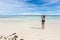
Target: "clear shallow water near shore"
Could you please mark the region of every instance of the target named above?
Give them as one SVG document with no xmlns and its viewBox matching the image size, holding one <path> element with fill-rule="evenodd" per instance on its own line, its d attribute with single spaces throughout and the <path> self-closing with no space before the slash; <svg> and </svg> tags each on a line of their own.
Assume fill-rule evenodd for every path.
<svg viewBox="0 0 60 40">
<path fill-rule="evenodd" d="M 41 15 L 23 15 L 25 16 L 21 15 L 0 15 L 0 21 L 41 21 Z M 60 19 L 60 15 L 46 15 L 46 21 L 54 21 L 52 20 L 56 21 L 59 21 Z"/>
</svg>

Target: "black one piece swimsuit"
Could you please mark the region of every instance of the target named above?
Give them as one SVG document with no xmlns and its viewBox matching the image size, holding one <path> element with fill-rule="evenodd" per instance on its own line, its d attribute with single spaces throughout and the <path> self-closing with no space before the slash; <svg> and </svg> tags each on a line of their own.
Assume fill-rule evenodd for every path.
<svg viewBox="0 0 60 40">
<path fill-rule="evenodd" d="M 45 22 L 45 20 L 42 20 L 42 22 Z"/>
<path fill-rule="evenodd" d="M 45 22 L 45 16 L 43 16 L 42 21 L 43 22 Z"/>
</svg>

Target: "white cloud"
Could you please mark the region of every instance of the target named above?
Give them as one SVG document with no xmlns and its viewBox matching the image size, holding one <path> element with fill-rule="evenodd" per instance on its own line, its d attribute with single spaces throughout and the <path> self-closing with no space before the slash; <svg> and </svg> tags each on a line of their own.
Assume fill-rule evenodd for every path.
<svg viewBox="0 0 60 40">
<path fill-rule="evenodd" d="M 21 3 L 20 5 L 19 2 L 17 0 L 0 0 L 0 13 L 3 13 L 4 14 L 4 12 L 9 13 L 9 10 L 11 13 L 12 11 L 21 10 L 21 9 L 24 10 L 23 8 L 17 8 L 17 7 L 25 7 L 23 6 L 24 4 Z M 22 6 L 21 5 L 22 5 Z"/>
<path fill-rule="evenodd" d="M 44 4 L 40 6 L 43 6 L 50 5 L 58 2 L 60 0 L 51 0 L 49 1 L 45 0 L 48 1 Z"/>
<path fill-rule="evenodd" d="M 23 1 L 28 1 L 26 0 L 0 0 L 0 14 L 10 14 L 10 13 L 12 14 L 16 13 L 16 14 L 29 15 L 31 14 L 32 16 L 33 14 L 37 15 L 42 13 L 36 13 L 38 12 L 35 13 L 30 12 L 32 11 L 43 10 L 47 9 L 45 10 L 52 10 L 48 7 L 46 7 L 46 5 L 50 5 L 54 3 L 56 3 L 60 0 L 44 0 L 48 3 L 41 5 L 44 7 L 36 7 L 36 5 L 26 3 Z M 57 6 L 56 8 L 58 8 Z M 22 14 L 22 12 L 23 12 L 23 13 Z"/>
<path fill-rule="evenodd" d="M 2 14 L 14 12 L 14 13 L 17 12 L 17 14 L 19 10 L 20 12 L 18 13 L 23 12 L 30 12 L 31 10 L 35 10 L 34 6 L 33 8 L 34 5 L 30 5 L 26 3 L 25 3 L 21 0 L 22 1 L 12 0 L 0 0 L 0 12 L 1 10 L 0 14 L 1 12 Z M 31 6 L 31 7 L 30 8 L 30 6 Z"/>
<path fill-rule="evenodd" d="M 30 15 L 32 13 L 26 12 L 22 13 L 25 15 Z"/>
<path fill-rule="evenodd" d="M 0 11 L 0 14 L 4 12 L 2 11 Z"/>
</svg>

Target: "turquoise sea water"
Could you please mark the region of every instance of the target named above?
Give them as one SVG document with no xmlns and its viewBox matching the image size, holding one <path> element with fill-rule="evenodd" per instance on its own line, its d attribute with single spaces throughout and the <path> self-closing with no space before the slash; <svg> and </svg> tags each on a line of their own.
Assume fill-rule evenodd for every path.
<svg viewBox="0 0 60 40">
<path fill-rule="evenodd" d="M 8 21 L 6 20 L 10 21 L 9 20 L 13 21 L 11 20 L 15 21 L 14 20 L 16 21 L 27 20 L 29 20 L 40 21 L 41 19 L 41 15 L 0 15 L 0 21 L 4 20 Z M 53 20 L 56 21 L 54 20 L 59 21 L 60 19 L 60 15 L 46 15 L 45 19 L 47 20 L 45 21 L 51 20 Z"/>
</svg>

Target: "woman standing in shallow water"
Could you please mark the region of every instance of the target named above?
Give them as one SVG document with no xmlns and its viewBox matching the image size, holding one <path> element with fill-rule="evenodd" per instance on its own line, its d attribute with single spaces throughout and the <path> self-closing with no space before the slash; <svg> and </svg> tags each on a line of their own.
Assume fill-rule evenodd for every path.
<svg viewBox="0 0 60 40">
<path fill-rule="evenodd" d="M 42 29 L 44 29 L 45 21 L 45 15 L 42 15 Z"/>
</svg>

